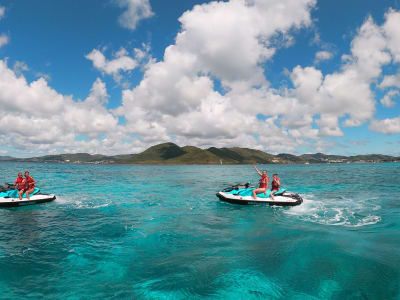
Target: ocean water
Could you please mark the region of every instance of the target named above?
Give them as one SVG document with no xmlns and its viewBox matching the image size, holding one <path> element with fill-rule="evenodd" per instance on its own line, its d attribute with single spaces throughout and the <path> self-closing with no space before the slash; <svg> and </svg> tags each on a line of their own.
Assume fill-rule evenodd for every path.
<svg viewBox="0 0 400 300">
<path fill-rule="evenodd" d="M 254 205 L 242 206 L 220 202 L 214 193 L 230 184 L 249 181 L 256 183 L 259 177 L 251 166 L 168 166 L 76 165 L 24 163 L 0 163 L 0 182 L 12 182 L 19 171 L 29 170 L 43 192 L 54 193 L 58 197 L 55 202 L 18 208 L 0 209 L 0 299 L 349 299 L 400 299 L 400 164 L 265 165 L 257 167 L 268 169 L 269 174 L 278 172 L 283 186 L 302 195 L 305 200 L 301 206 L 289 208 Z"/>
</svg>

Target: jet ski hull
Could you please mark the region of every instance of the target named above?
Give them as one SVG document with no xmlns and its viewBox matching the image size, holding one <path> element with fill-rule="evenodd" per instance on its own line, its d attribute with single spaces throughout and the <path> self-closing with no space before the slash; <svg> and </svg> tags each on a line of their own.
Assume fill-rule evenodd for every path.
<svg viewBox="0 0 400 300">
<path fill-rule="evenodd" d="M 29 200 L 26 197 L 21 200 L 18 198 L 4 197 L 0 197 L 0 206 L 1 208 L 12 207 L 16 207 L 30 205 L 38 204 L 53 201 L 56 199 L 56 196 L 52 194 L 36 194 L 31 196 Z"/>
<path fill-rule="evenodd" d="M 270 198 L 261 198 L 257 197 L 255 200 L 252 196 L 246 196 L 234 195 L 222 192 L 219 192 L 215 195 L 222 201 L 235 204 L 247 205 L 248 204 L 259 204 L 261 203 L 268 204 L 271 206 L 294 206 L 299 205 L 304 201 L 299 195 L 295 194 L 286 195 L 274 196 L 274 201 Z M 294 198 L 294 195 L 298 195 L 298 198 Z"/>
</svg>

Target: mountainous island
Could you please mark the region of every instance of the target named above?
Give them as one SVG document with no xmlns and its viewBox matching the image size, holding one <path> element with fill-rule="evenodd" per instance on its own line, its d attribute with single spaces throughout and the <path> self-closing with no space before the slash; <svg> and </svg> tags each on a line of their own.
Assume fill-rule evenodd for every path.
<svg viewBox="0 0 400 300">
<path fill-rule="evenodd" d="M 132 154 L 109 156 L 98 154 L 93 155 L 85 153 L 50 155 L 28 158 L 18 158 L 7 156 L 0 156 L 0 162 L 8 161 L 23 162 L 62 163 L 79 163 L 102 164 L 302 164 L 325 163 L 348 163 L 383 162 L 400 162 L 400 157 L 376 154 L 349 156 L 331 155 L 327 155 L 322 153 L 297 155 L 283 153 L 275 155 L 258 150 L 253 149 L 236 147 L 228 148 L 219 148 L 211 147 L 207 149 L 203 149 L 192 146 L 188 146 L 180 147 L 173 143 L 165 143 L 153 146 L 142 152 L 137 154 Z"/>
</svg>

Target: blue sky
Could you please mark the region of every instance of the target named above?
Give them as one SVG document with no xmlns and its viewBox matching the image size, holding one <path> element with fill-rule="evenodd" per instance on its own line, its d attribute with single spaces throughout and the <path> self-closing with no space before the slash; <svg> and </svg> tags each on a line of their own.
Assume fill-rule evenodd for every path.
<svg viewBox="0 0 400 300">
<path fill-rule="evenodd" d="M 371 153 L 400 155 L 400 69 L 400 1 L 360 1 L 271 0 L 191 1 L 114 0 L 58 1 L 2 0 L 0 5 L 0 155 L 23 157 L 56 153 L 84 152 L 110 154 L 135 153 L 157 143 L 172 141 L 180 145 L 230 147 L 235 146 L 255 148 L 272 153 L 311 153 L 318 152 L 349 155 Z"/>
</svg>

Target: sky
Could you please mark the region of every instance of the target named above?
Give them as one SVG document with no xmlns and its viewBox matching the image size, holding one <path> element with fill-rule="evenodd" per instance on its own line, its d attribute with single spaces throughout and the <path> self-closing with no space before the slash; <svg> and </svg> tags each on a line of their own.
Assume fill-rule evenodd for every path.
<svg viewBox="0 0 400 300">
<path fill-rule="evenodd" d="M 153 145 L 166 142 L 201 147 L 247 147 L 275 154 L 284 153 L 300 154 L 322 152 L 328 154 L 352 155 L 377 153 L 400 156 L 400 0 L 374 0 L 240 0 L 218 1 L 183 0 L 87 0 L 83 1 L 57 0 L 0 0 L 0 156 L 28 157 L 52 154 L 85 152 L 110 155 L 138 153 Z"/>
</svg>

